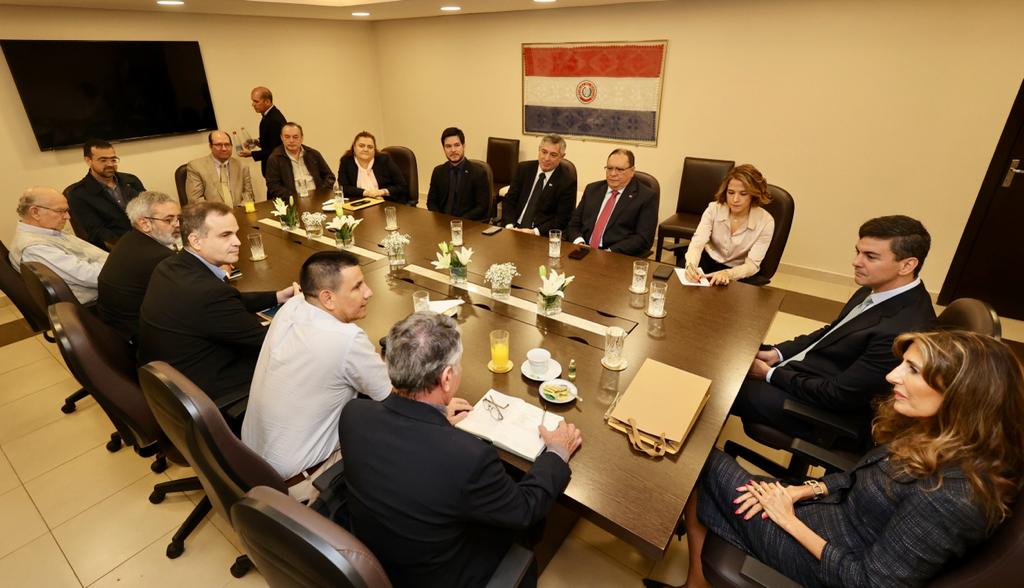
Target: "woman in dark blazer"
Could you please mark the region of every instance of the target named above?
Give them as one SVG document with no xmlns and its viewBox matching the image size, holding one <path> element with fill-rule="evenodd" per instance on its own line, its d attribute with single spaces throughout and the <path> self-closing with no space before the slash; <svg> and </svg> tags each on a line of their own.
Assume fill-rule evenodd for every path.
<svg viewBox="0 0 1024 588">
<path fill-rule="evenodd" d="M 346 198 L 357 198 L 365 196 L 382 198 L 392 202 L 408 203 L 408 190 L 407 181 L 394 161 L 385 153 L 377 151 L 375 137 L 366 130 L 356 135 L 350 148 L 341 158 L 339 163 L 338 178 Z"/>
<path fill-rule="evenodd" d="M 1010 505 L 1020 492 L 1024 457 L 1024 376 L 1019 363 L 1006 345 L 990 337 L 957 331 L 903 334 L 896 339 L 893 350 L 903 362 L 887 376 L 894 393 L 879 405 L 873 424 L 873 436 L 878 444 L 850 471 L 788 487 L 774 480 L 755 479 L 724 453 L 713 451 L 685 513 L 690 562 L 687 588 L 708 586 L 701 569 L 700 553 L 708 529 L 805 586 L 920 586 L 986 536 L 1010 513 Z M 648 586 L 662 585 L 645 580 Z"/>
</svg>

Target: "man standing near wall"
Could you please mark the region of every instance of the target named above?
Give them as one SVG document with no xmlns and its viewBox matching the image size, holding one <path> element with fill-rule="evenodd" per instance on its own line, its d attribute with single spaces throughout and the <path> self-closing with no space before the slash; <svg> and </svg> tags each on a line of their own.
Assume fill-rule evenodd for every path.
<svg viewBox="0 0 1024 588">
<path fill-rule="evenodd" d="M 259 128 L 259 137 L 256 144 L 261 149 L 254 151 L 244 150 L 239 154 L 244 157 L 250 157 L 261 163 L 262 175 L 266 176 L 268 159 L 276 147 L 281 145 L 281 131 L 287 120 L 281 112 L 273 103 L 273 94 L 268 88 L 260 86 L 255 88 L 251 91 L 251 100 L 253 108 L 262 117 Z"/>
</svg>

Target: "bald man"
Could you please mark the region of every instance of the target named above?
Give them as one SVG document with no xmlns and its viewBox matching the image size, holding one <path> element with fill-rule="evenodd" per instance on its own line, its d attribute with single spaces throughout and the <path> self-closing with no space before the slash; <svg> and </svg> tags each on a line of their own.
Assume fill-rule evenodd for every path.
<svg viewBox="0 0 1024 588">
<path fill-rule="evenodd" d="M 206 201 L 219 201 L 231 206 L 240 206 L 254 198 L 249 169 L 240 161 L 232 156 L 233 146 L 231 138 L 226 132 L 217 130 L 209 133 L 208 140 L 210 155 L 193 160 L 187 164 L 186 193 L 189 202 Z"/>
<path fill-rule="evenodd" d="M 243 150 L 240 155 L 244 157 L 250 157 L 261 163 L 262 174 L 266 177 L 267 171 L 267 160 L 277 147 L 282 145 L 281 136 L 282 127 L 286 124 L 287 120 L 278 108 L 274 105 L 272 92 L 266 87 L 260 86 L 251 90 L 251 101 L 253 109 L 262 116 L 259 128 L 259 136 L 257 143 L 260 149 L 256 151 Z"/>
<path fill-rule="evenodd" d="M 48 266 L 66 282 L 79 301 L 84 304 L 94 301 L 97 297 L 97 282 L 99 274 L 108 256 L 107 252 L 73 235 L 62 232 L 70 217 L 67 199 L 52 187 L 35 186 L 26 190 L 19 199 L 17 209 L 19 220 L 10 248 L 10 260 L 18 271 L 22 262 L 41 262 Z"/>
</svg>

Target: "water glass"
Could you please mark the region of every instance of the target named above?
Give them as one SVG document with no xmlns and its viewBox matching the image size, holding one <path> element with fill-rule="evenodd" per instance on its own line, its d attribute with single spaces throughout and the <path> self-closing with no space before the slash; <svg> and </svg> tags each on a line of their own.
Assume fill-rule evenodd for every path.
<svg viewBox="0 0 1024 588">
<path fill-rule="evenodd" d="M 510 361 L 509 356 L 509 341 L 510 335 L 507 330 L 494 330 L 489 333 L 490 343 L 491 367 L 496 370 L 506 370 L 509 366 Z"/>
<path fill-rule="evenodd" d="M 257 261 L 262 260 L 266 258 L 261 234 L 257 232 L 248 234 L 248 239 L 251 251 L 251 261 Z"/>
<path fill-rule="evenodd" d="M 629 291 L 638 294 L 647 292 L 647 278 L 649 263 L 644 260 L 635 260 L 633 264 L 632 282 Z"/>
<path fill-rule="evenodd" d="M 454 247 L 458 247 L 463 245 L 463 222 L 459 218 L 454 220 L 450 221 L 451 235 L 451 245 Z"/>
<path fill-rule="evenodd" d="M 315 240 L 323 236 L 323 224 L 321 220 L 317 219 L 312 219 L 305 223 L 305 227 L 307 235 L 307 238 Z"/>
<path fill-rule="evenodd" d="M 387 206 L 384 208 L 385 220 L 385 229 L 388 231 L 394 231 L 398 230 L 397 211 L 396 207 L 392 206 Z"/>
<path fill-rule="evenodd" d="M 648 298 L 648 307 L 645 313 L 652 317 L 661 317 L 665 316 L 665 301 L 668 284 L 666 282 L 656 281 L 651 284 L 650 291 Z"/>
<path fill-rule="evenodd" d="M 311 183 L 311 179 L 307 177 L 301 177 L 296 180 L 297 184 L 297 188 L 299 193 L 299 198 L 304 198 L 309 197 L 310 187 Z"/>
<path fill-rule="evenodd" d="M 562 231 L 560 230 L 554 229 L 549 231 L 548 238 L 549 236 L 549 249 L 548 254 L 550 258 L 559 258 L 561 254 Z"/>
<path fill-rule="evenodd" d="M 620 327 L 616 326 L 611 326 L 606 330 L 605 349 L 602 364 L 610 369 L 620 369 L 624 361 L 622 354 L 626 335 L 624 330 Z"/>
<path fill-rule="evenodd" d="M 425 290 L 419 290 L 414 292 L 412 296 L 413 300 L 414 312 L 422 312 L 429 311 L 429 292 Z"/>
</svg>

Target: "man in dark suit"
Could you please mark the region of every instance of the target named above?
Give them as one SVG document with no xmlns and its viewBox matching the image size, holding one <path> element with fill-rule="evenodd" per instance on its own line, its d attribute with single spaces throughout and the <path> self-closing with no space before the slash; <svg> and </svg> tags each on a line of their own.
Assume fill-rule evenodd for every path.
<svg viewBox="0 0 1024 588">
<path fill-rule="evenodd" d="M 286 118 L 273 103 L 273 94 L 268 88 L 260 86 L 255 88 L 251 92 L 251 100 L 253 108 L 261 117 L 259 128 L 259 136 L 256 142 L 260 149 L 255 151 L 244 150 L 239 154 L 243 157 L 250 157 L 261 163 L 262 175 L 267 176 L 267 161 L 276 148 L 281 146 L 281 131 L 286 122 Z"/>
<path fill-rule="evenodd" d="M 855 282 L 861 287 L 848 301 L 835 321 L 813 332 L 758 352 L 731 411 L 748 423 L 764 423 L 796 437 L 808 438 L 814 430 L 806 423 L 783 412 L 783 403 L 788 398 L 843 414 L 860 417 L 865 433 L 871 417 L 871 400 L 891 390 L 884 377 L 899 363 L 892 351 L 893 340 L 901 333 L 929 329 L 934 326 L 935 315 L 929 294 L 918 276 L 930 247 L 930 235 L 920 221 L 900 215 L 872 219 L 861 225 L 853 264 Z"/>
<path fill-rule="evenodd" d="M 122 334 L 127 341 L 134 341 L 138 333 L 139 313 L 151 276 L 157 264 L 174 253 L 180 245 L 180 222 L 181 209 L 177 198 L 160 192 L 146 191 L 128 203 L 127 214 L 133 226 L 132 230 L 121 238 L 113 249 L 98 277 L 98 293 L 97 310 L 101 319 Z"/>
<path fill-rule="evenodd" d="M 538 151 L 538 160 L 520 163 L 502 205 L 502 223 L 505 227 L 537 235 L 547 235 L 551 229 L 565 230 L 576 201 L 577 179 L 567 166 L 560 165 L 565 156 L 566 141 L 558 135 L 547 135 L 541 139 Z"/>
<path fill-rule="evenodd" d="M 592 183 L 586 187 L 582 199 L 573 212 L 566 237 L 569 241 L 628 255 L 641 256 L 651 249 L 658 221 L 658 197 L 647 186 L 640 183 L 635 177 L 635 159 L 633 153 L 626 149 L 614 149 L 606 161 L 606 180 Z"/>
<path fill-rule="evenodd" d="M 107 251 L 120 237 L 132 228 L 125 211 L 127 204 L 145 189 L 138 177 L 117 171 L 119 159 L 113 146 L 107 141 L 92 139 L 85 143 L 83 150 L 85 161 L 90 169 L 84 178 L 66 189 L 73 226 L 77 226 L 84 234 L 83 239 Z"/>
<path fill-rule="evenodd" d="M 239 253 L 238 224 L 229 206 L 220 202 L 199 202 L 188 205 L 181 213 L 181 233 L 186 244 L 183 251 L 160 262 L 154 271 L 141 307 L 139 331 L 139 363 L 159 360 L 166 361 L 192 380 L 222 408 L 246 398 L 258 356 L 267 329 L 253 313 L 285 301 L 294 294 L 294 286 L 276 292 L 241 293 L 226 282 L 228 273 L 223 267 L 237 262 Z"/>
<path fill-rule="evenodd" d="M 459 128 L 449 127 L 442 132 L 441 142 L 447 159 L 446 163 L 438 165 L 432 172 L 427 201 L 427 206 L 429 210 L 472 220 L 486 221 L 491 201 L 491 186 L 484 168 L 465 158 L 464 148 L 465 142 L 464 134 Z"/>
<path fill-rule="evenodd" d="M 494 446 L 453 426 L 472 406 L 455 396 L 460 386 L 462 345 L 455 321 L 443 315 L 423 312 L 412 315 L 392 327 L 387 340 L 387 365 L 394 391 L 383 403 L 360 398 L 347 403 L 340 420 L 341 453 L 344 457 L 350 519 L 353 532 L 377 556 L 395 586 L 444 587 L 484 586 L 520 530 L 526 530 L 542 520 L 570 481 L 569 458 L 582 442 L 578 429 L 564 422 L 554 431 L 539 428 L 547 448 L 518 483 L 506 471 Z"/>
<path fill-rule="evenodd" d="M 335 176 L 320 152 L 303 144 L 303 131 L 300 125 L 290 121 L 283 126 L 281 133 L 282 145 L 276 148 L 267 161 L 266 178 L 268 199 L 279 198 L 287 200 L 289 196 L 299 196 L 301 192 L 298 182 L 305 178 L 305 190 L 309 192 L 316 190 L 330 190 L 335 182 Z"/>
</svg>

